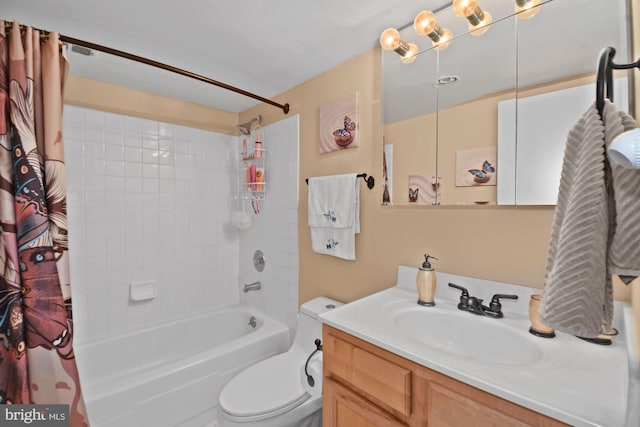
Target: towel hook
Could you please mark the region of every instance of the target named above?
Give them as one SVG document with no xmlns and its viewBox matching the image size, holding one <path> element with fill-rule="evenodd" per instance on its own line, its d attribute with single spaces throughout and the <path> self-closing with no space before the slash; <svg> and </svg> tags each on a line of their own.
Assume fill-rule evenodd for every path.
<svg viewBox="0 0 640 427">
<path fill-rule="evenodd" d="M 623 69 L 640 68 L 640 58 L 638 61 L 627 64 L 615 64 L 613 61 L 616 51 L 614 47 L 605 47 L 600 54 L 597 70 L 596 87 L 596 107 L 601 117 L 603 111 L 605 98 L 613 102 L 613 82 L 612 69 Z"/>
</svg>

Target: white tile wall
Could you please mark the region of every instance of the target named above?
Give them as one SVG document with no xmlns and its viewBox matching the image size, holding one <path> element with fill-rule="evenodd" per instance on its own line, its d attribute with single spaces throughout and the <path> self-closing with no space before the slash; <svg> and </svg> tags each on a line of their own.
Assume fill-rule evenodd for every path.
<svg viewBox="0 0 640 427">
<path fill-rule="evenodd" d="M 261 282 L 262 290 L 258 292 L 241 293 L 242 300 L 284 323 L 294 331 L 297 323 L 298 299 L 298 245 L 297 222 L 299 171 L 299 116 L 296 115 L 262 128 L 263 137 L 263 147 L 266 153 L 265 163 L 266 199 L 259 202 L 261 213 L 253 217 L 252 227 L 240 232 L 240 285 L 257 281 Z M 253 266 L 253 254 L 258 248 L 264 253 L 266 261 L 265 269 L 258 273 Z M 242 138 L 238 138 L 238 147 L 241 147 Z"/>
<path fill-rule="evenodd" d="M 230 224 L 230 211 L 238 207 L 231 199 L 238 185 L 241 138 L 67 105 L 64 112 L 65 157 L 67 165 L 67 177 L 72 289 L 73 293 L 76 343 L 85 343 L 113 336 L 146 326 L 237 303 L 240 298 L 296 330 L 298 287 L 298 250 L 297 233 L 299 116 L 294 116 L 263 128 L 266 162 L 267 198 L 261 202 L 261 214 L 253 217 L 253 227 L 240 232 Z M 159 295 L 151 301 L 133 302 L 129 300 L 129 282 L 156 280 Z M 255 272 L 251 258 L 256 248 L 266 253 L 267 265 L 262 273 Z M 242 284 L 261 280 L 263 291 L 247 294 L 240 293 Z"/>
<path fill-rule="evenodd" d="M 239 264 L 239 233 L 230 226 L 231 197 L 235 189 L 237 165 L 236 137 L 67 105 L 64 111 L 65 158 L 67 166 L 68 204 L 72 290 L 73 294 L 76 342 L 84 343 L 116 335 L 138 328 L 238 302 Z M 159 294 L 153 301 L 129 302 L 129 282 L 156 280 Z"/>
</svg>

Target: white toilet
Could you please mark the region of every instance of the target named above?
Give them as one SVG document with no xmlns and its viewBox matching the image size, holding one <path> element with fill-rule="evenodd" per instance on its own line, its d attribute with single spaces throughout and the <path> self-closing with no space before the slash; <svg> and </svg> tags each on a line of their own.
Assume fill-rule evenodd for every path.
<svg viewBox="0 0 640 427">
<path fill-rule="evenodd" d="M 217 421 L 219 427 L 257 426 L 264 427 L 322 427 L 322 395 L 316 392 L 314 397 L 306 391 L 301 378 L 301 371 L 312 352 L 316 349 L 315 340 L 322 337 L 322 324 L 317 315 L 343 304 L 325 297 L 320 297 L 303 304 L 300 308 L 297 330 L 293 344 L 287 352 L 266 359 L 251 366 L 237 375 L 224 387 L 219 396 Z"/>
</svg>

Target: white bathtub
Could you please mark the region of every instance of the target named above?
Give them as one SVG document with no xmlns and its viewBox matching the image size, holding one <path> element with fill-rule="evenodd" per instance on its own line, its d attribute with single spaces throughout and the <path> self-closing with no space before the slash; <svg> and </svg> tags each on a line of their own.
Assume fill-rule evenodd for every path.
<svg viewBox="0 0 640 427">
<path fill-rule="evenodd" d="M 211 424 L 215 418 L 218 396 L 222 388 L 236 373 L 255 362 L 287 350 L 289 343 L 289 329 L 279 322 L 247 306 L 241 305 L 184 320 L 168 323 L 86 345 L 77 345 L 75 349 L 83 392 L 92 427 L 122 427 L 165 426 L 200 427 Z M 252 315 L 258 320 L 255 328 L 249 325 Z"/>
</svg>

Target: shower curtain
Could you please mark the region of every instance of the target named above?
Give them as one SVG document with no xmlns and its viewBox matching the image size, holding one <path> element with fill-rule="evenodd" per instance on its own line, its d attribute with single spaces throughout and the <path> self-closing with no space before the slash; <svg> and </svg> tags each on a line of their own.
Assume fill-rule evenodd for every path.
<svg viewBox="0 0 640 427">
<path fill-rule="evenodd" d="M 71 292 L 68 268 L 65 171 L 62 134 L 63 83 L 67 65 L 62 55 L 56 32 L 44 37 L 30 28 L 22 28 L 14 21 L 11 31 L 6 35 L 4 22 L 0 21 L 0 296 L 0 404 L 68 404 L 71 427 L 88 425 L 72 344 Z"/>
</svg>

